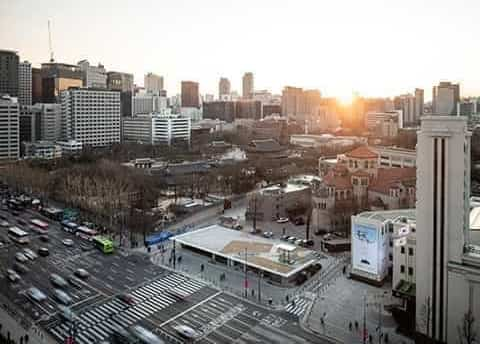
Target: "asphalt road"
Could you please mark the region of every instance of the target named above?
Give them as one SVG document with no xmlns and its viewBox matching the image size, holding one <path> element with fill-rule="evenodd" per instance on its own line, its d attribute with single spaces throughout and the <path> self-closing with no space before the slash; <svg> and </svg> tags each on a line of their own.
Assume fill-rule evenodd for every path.
<svg viewBox="0 0 480 344">
<path fill-rule="evenodd" d="M 54 287 L 49 280 L 49 274 L 56 273 L 66 278 L 79 268 L 85 268 L 91 276 L 83 281 L 80 290 L 70 285 L 64 289 L 73 299 L 71 308 L 78 318 L 77 333 L 77 344 L 97 343 L 108 338 L 115 329 L 140 324 L 150 329 L 171 344 L 188 342 L 175 331 L 174 326 L 182 324 L 192 327 L 198 334 L 197 343 L 230 343 L 234 341 L 241 343 L 325 343 L 321 339 L 301 329 L 297 317 L 287 312 L 271 311 L 226 293 L 197 280 L 152 264 L 146 254 L 119 251 L 107 256 L 97 250 L 83 251 L 79 247 L 83 240 L 62 230 L 57 222 L 50 221 L 33 211 L 28 210 L 21 213 L 18 218 L 8 212 L 0 210 L 0 214 L 6 217 L 9 223 L 30 231 L 31 242 L 26 246 L 35 251 L 40 247 L 47 247 L 51 254 L 47 257 L 40 257 L 26 263 L 29 270 L 18 283 L 10 283 L 3 272 L 14 264 L 16 252 L 22 251 L 24 247 L 12 244 L 0 248 L 0 293 L 10 301 L 19 312 L 41 326 L 59 343 L 63 343 L 71 326 L 61 319 L 58 312 L 59 303 L 53 296 Z M 17 223 L 19 218 L 28 222 L 32 218 L 38 218 L 49 223 L 49 242 L 45 243 L 25 225 Z M 26 289 L 35 286 L 47 295 L 47 300 L 39 303 L 26 296 Z M 117 298 L 119 293 L 128 293 L 133 296 L 134 304 L 130 305 Z M 66 247 L 61 241 L 66 238 L 73 239 L 74 247 Z M 0 228 L 0 235 L 4 236 L 8 228 Z"/>
</svg>

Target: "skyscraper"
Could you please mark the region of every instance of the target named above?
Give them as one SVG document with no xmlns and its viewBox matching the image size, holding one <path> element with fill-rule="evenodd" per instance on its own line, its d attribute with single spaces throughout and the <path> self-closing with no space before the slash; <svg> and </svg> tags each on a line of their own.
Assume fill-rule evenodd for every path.
<svg viewBox="0 0 480 344">
<path fill-rule="evenodd" d="M 302 88 L 287 86 L 282 90 L 282 116 L 288 116 L 295 117 L 299 115 L 303 115 L 305 112 L 305 101 L 304 96 Z"/>
<path fill-rule="evenodd" d="M 467 118 L 445 115 L 443 116 L 424 116 L 421 121 L 421 129 L 418 135 L 417 156 L 416 255 L 416 270 L 423 272 L 416 277 L 416 317 L 417 331 L 421 337 L 434 338 L 436 343 L 460 343 L 458 330 L 463 324 L 463 317 L 471 309 L 475 317 L 480 316 L 479 300 L 480 296 L 480 288 L 474 277 L 480 274 L 480 257 L 470 254 L 469 236 L 470 228 L 469 214 L 470 172 L 470 134 L 467 130 Z"/>
<path fill-rule="evenodd" d="M 42 84 L 41 69 L 37 68 L 32 68 L 32 104 L 41 103 L 43 102 L 42 97 Z"/>
<path fill-rule="evenodd" d="M 254 77 L 253 73 L 249 72 L 248 72 L 243 75 L 242 82 L 242 88 L 243 92 L 242 94 L 243 98 L 247 99 L 251 98 L 254 91 Z"/>
<path fill-rule="evenodd" d="M 18 100 L 20 105 L 32 105 L 32 70 L 31 63 L 27 61 L 19 62 L 18 69 Z"/>
<path fill-rule="evenodd" d="M 148 93 L 159 95 L 164 88 L 164 81 L 163 76 L 161 76 L 151 73 L 149 73 L 144 76 L 144 83 L 145 91 Z"/>
<path fill-rule="evenodd" d="M 82 87 L 83 83 L 83 76 L 80 66 L 54 62 L 52 63 L 44 63 L 41 65 L 42 83 L 42 103 L 60 103 L 60 93 L 65 90 L 71 87 Z"/>
<path fill-rule="evenodd" d="M 120 91 L 121 113 L 122 116 L 132 116 L 132 97 L 134 85 L 134 78 L 133 74 L 112 71 L 107 73 L 107 88 L 110 90 Z"/>
<path fill-rule="evenodd" d="M 80 142 L 85 146 L 106 146 L 120 142 L 120 135 L 121 131 L 120 126 L 120 92 L 101 89 L 71 88 L 61 93 L 62 127 L 62 136 L 64 140 L 74 140 Z"/>
<path fill-rule="evenodd" d="M 14 160 L 18 159 L 19 155 L 19 105 L 17 99 L 13 97 L 0 95 L 0 162 Z"/>
<path fill-rule="evenodd" d="M 103 89 L 107 87 L 107 74 L 104 66 L 99 63 L 97 67 L 90 64 L 88 60 L 80 60 L 77 64 L 80 68 L 83 74 L 83 86 L 90 88 L 103 88 Z"/>
<path fill-rule="evenodd" d="M 221 77 L 219 81 L 219 99 L 222 100 L 225 96 L 229 96 L 231 91 L 231 85 L 229 79 L 224 77 Z"/>
<path fill-rule="evenodd" d="M 18 73 L 19 57 L 15 51 L 4 50 L 0 50 L 0 95 L 5 94 L 9 95 L 13 97 L 18 97 Z"/>
<path fill-rule="evenodd" d="M 199 85 L 197 82 L 189 81 L 182 81 L 181 84 L 181 107 L 194 107 L 199 108 Z"/>
<path fill-rule="evenodd" d="M 453 84 L 450 82 L 440 82 L 439 85 L 433 87 L 432 96 L 432 110 L 433 114 L 440 115 L 456 115 L 457 105 L 460 100 L 460 88 L 459 84 Z"/>
<path fill-rule="evenodd" d="M 422 89 L 416 88 L 414 93 L 415 99 L 415 112 L 417 122 L 423 115 L 424 113 L 424 90 Z"/>
</svg>

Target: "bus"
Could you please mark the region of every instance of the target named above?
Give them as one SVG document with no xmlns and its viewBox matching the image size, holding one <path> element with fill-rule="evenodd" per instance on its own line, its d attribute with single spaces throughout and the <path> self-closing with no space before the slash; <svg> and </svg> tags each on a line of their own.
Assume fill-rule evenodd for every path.
<svg viewBox="0 0 480 344">
<path fill-rule="evenodd" d="M 8 233 L 10 239 L 17 243 L 22 244 L 28 244 L 30 240 L 29 241 L 28 233 L 24 231 L 19 228 L 14 226 L 9 228 Z"/>
<path fill-rule="evenodd" d="M 94 245 L 104 253 L 112 253 L 114 249 L 112 240 L 108 239 L 107 237 L 99 236 L 94 236 L 93 239 Z"/>
<path fill-rule="evenodd" d="M 94 236 L 95 236 L 98 234 L 96 230 L 91 229 L 86 226 L 79 226 L 76 228 L 75 235 L 76 235 L 83 239 L 87 240 L 92 241 Z"/>
<path fill-rule="evenodd" d="M 30 222 L 33 225 L 32 230 L 33 230 L 40 233 L 41 234 L 46 234 L 48 231 L 49 224 L 45 222 L 38 219 L 31 219 Z"/>
<path fill-rule="evenodd" d="M 70 233 L 74 233 L 76 232 L 79 225 L 73 222 L 66 220 L 65 220 L 61 222 L 63 230 Z"/>
<path fill-rule="evenodd" d="M 51 219 L 56 221 L 60 221 L 63 219 L 64 215 L 64 211 L 60 209 L 52 207 L 41 208 L 41 214 Z"/>
</svg>

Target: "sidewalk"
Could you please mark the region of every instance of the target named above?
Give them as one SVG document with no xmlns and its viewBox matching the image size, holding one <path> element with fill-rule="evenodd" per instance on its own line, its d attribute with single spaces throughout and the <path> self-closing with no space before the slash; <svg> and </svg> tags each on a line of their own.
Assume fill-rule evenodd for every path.
<svg viewBox="0 0 480 344">
<path fill-rule="evenodd" d="M 362 343 L 364 306 L 364 299 L 366 304 L 366 321 L 367 335 L 372 335 L 372 343 L 379 343 L 380 330 L 383 335 L 388 334 L 389 343 L 408 344 L 413 343 L 413 341 L 395 332 L 396 324 L 392 316 L 383 310 L 383 306 L 396 302 L 391 294 L 389 285 L 379 288 L 360 282 L 348 279 L 341 272 L 331 281 L 330 285 L 319 290 L 315 303 L 307 317 L 304 325 L 317 333 L 333 338 L 342 343 Z M 352 330 L 348 329 L 352 322 Z M 357 321 L 358 327 L 354 326 Z"/>
</svg>

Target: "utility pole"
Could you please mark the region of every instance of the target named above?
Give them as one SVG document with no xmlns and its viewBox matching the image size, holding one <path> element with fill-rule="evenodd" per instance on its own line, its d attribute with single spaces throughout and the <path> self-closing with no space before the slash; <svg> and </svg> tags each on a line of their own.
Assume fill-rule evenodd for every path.
<svg viewBox="0 0 480 344">
<path fill-rule="evenodd" d="M 256 222 L 257 218 L 256 220 L 257 214 L 257 196 L 254 192 L 253 196 L 254 198 L 254 210 L 253 223 L 253 227 L 255 233 L 256 231 Z"/>
<path fill-rule="evenodd" d="M 244 295 L 246 299 L 248 296 L 248 287 L 247 270 L 247 249 L 245 246 L 245 255 L 244 266 L 245 270 L 244 285 Z"/>
<path fill-rule="evenodd" d="M 263 272 L 259 271 L 258 286 L 258 300 L 260 304 L 261 302 L 261 283 L 263 276 Z"/>
</svg>

